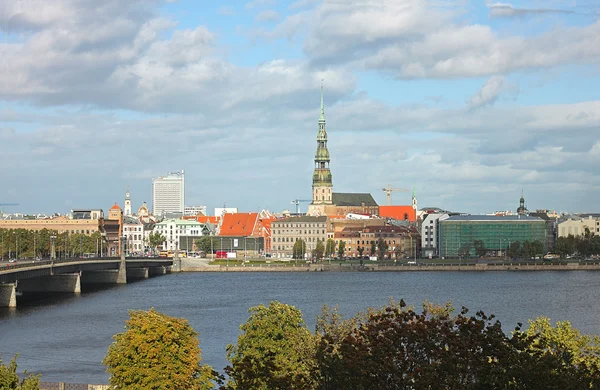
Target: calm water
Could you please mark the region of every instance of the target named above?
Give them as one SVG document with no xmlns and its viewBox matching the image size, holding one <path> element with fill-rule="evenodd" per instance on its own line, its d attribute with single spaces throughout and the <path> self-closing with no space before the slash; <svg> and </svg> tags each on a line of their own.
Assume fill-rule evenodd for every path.
<svg viewBox="0 0 600 390">
<path fill-rule="evenodd" d="M 324 304 L 338 305 L 343 313 L 351 315 L 370 306 L 384 306 L 389 297 L 402 298 L 409 304 L 420 305 L 424 299 L 439 303 L 451 300 L 456 307 L 465 306 L 474 312 L 480 309 L 497 316 L 507 331 L 518 322 L 541 315 L 549 316 L 553 321 L 568 320 L 585 333 L 600 333 L 600 272 L 477 272 L 335 273 L 194 273 L 174 274 L 91 292 L 85 292 L 78 296 L 62 295 L 20 305 L 18 309 L 0 309 L 0 352 L 5 362 L 19 352 L 19 369 L 42 374 L 42 381 L 60 381 L 80 383 L 107 383 L 108 377 L 101 363 L 114 334 L 122 331 L 130 309 L 148 309 L 152 307 L 169 315 L 187 318 L 199 333 L 204 362 L 221 371 L 226 364 L 225 346 L 236 341 L 239 325 L 247 320 L 249 307 L 274 300 L 294 305 L 301 309 L 310 328 L 314 329 L 315 319 Z"/>
</svg>

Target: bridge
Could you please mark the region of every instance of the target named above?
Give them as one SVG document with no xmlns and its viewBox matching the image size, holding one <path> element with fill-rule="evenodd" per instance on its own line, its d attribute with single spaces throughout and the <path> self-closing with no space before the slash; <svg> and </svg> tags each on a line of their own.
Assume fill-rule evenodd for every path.
<svg viewBox="0 0 600 390">
<path fill-rule="evenodd" d="M 122 258 L 79 258 L 9 263 L 0 266 L 0 307 L 17 307 L 17 295 L 29 293 L 57 292 L 66 293 L 81 293 L 81 284 L 125 284 L 130 279 L 142 279 L 158 275 L 162 275 L 172 271 L 174 260 L 162 258 Z"/>
</svg>

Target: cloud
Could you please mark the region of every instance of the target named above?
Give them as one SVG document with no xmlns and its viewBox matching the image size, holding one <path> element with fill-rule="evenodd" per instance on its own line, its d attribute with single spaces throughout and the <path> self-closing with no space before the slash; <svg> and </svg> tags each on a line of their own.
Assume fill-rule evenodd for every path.
<svg viewBox="0 0 600 390">
<path fill-rule="evenodd" d="M 280 15 L 277 11 L 271 10 L 264 10 L 255 16 L 254 20 L 258 22 L 275 22 L 279 20 L 280 19 Z"/>
<path fill-rule="evenodd" d="M 482 86 L 480 90 L 469 99 L 468 104 L 471 109 L 479 108 L 488 105 L 494 104 L 501 94 L 508 92 L 513 94 L 513 96 L 518 94 L 519 88 L 517 85 L 509 83 L 504 76 L 497 75 L 492 77 Z"/>
<path fill-rule="evenodd" d="M 297 0 L 288 6 L 289 9 L 298 9 L 308 7 L 310 7 L 319 2 L 321 0 Z"/>
<path fill-rule="evenodd" d="M 228 16 L 233 15 L 235 14 L 235 10 L 234 7 L 230 6 L 222 6 L 218 8 L 217 13 L 220 15 L 224 15 Z"/>
<path fill-rule="evenodd" d="M 488 4 L 489 12 L 489 16 L 493 18 L 519 17 L 531 15 L 556 14 L 570 14 L 575 12 L 570 10 L 554 9 L 548 9 L 540 8 L 536 9 L 532 8 L 517 8 L 510 4 L 504 3 L 496 3 L 492 4 Z"/>
<path fill-rule="evenodd" d="M 253 0 L 246 3 L 245 8 L 247 10 L 264 7 L 268 6 L 272 6 L 276 4 L 278 0 Z"/>
</svg>

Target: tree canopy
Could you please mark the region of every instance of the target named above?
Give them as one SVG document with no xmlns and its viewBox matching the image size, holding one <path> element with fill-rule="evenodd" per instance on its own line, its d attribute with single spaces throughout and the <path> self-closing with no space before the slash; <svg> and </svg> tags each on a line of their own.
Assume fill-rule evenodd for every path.
<svg viewBox="0 0 600 390">
<path fill-rule="evenodd" d="M 16 373 L 17 367 L 17 355 L 10 361 L 8 365 L 4 364 L 0 357 L 0 390 L 39 390 L 40 375 L 35 375 L 29 374 L 29 376 L 25 370 L 22 380 Z"/>
<path fill-rule="evenodd" d="M 200 364 L 201 358 L 201 351 L 199 346 L 198 333 L 189 325 L 187 320 L 171 317 L 151 309 L 147 311 L 135 310 L 130 311 L 130 317 L 126 322 L 125 332 L 117 334 L 113 337 L 115 341 L 109 348 L 103 362 L 110 376 L 110 385 L 115 389 L 172 389 L 176 390 L 201 389 L 209 389 L 213 387 L 211 380 L 217 379 L 214 371 L 208 366 Z"/>
<path fill-rule="evenodd" d="M 314 356 L 314 340 L 303 319 L 300 310 L 292 306 L 275 301 L 266 306 L 260 305 L 249 309 L 251 315 L 247 322 L 240 326 L 241 333 L 238 337 L 237 345 L 227 345 L 227 358 L 232 365 L 226 368 L 226 372 L 230 377 L 229 387 L 242 390 L 297 389 L 303 389 L 308 390 L 316 388 L 316 362 Z"/>
</svg>

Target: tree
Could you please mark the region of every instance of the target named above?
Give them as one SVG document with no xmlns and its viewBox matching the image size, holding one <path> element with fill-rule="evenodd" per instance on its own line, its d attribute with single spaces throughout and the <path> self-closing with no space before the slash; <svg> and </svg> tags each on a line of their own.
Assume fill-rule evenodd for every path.
<svg viewBox="0 0 600 390">
<path fill-rule="evenodd" d="M 507 254 L 509 258 L 517 258 L 521 256 L 521 248 L 520 241 L 514 241 L 516 242 L 511 242 L 509 248 L 508 246 Z"/>
<path fill-rule="evenodd" d="M 151 309 L 147 311 L 135 310 L 130 311 L 130 318 L 126 322 L 125 332 L 117 334 L 113 337 L 115 341 L 109 348 L 103 362 L 107 367 L 107 372 L 111 375 L 109 381 L 112 388 L 117 389 L 209 389 L 213 387 L 211 381 L 216 379 L 216 374 L 209 366 L 200 365 L 201 357 L 201 351 L 199 346 L 198 333 L 189 325 L 187 320 L 168 316 Z"/>
<path fill-rule="evenodd" d="M 461 246 L 458 251 L 458 256 L 462 258 L 463 257 L 467 257 L 470 255 L 471 245 L 469 244 L 465 244 Z"/>
<path fill-rule="evenodd" d="M 251 315 L 247 322 L 240 327 L 241 333 L 238 337 L 237 345 L 227 345 L 227 358 L 232 364 L 224 369 L 230 377 L 229 387 L 240 390 L 295 389 L 316 389 L 316 373 L 315 346 L 314 340 L 303 319 L 300 311 L 294 307 L 276 301 L 270 303 L 268 307 L 261 305 L 249 309 Z"/>
<path fill-rule="evenodd" d="M 527 259 L 529 259 L 533 258 L 535 254 L 532 246 L 530 241 L 528 240 L 527 240 L 523 242 L 522 249 L 522 256 Z"/>
<path fill-rule="evenodd" d="M 483 241 L 481 240 L 474 240 L 473 245 L 475 252 L 478 257 L 482 257 L 486 255 L 487 251 L 487 250 Z"/>
<path fill-rule="evenodd" d="M 341 240 L 339 241 L 338 250 L 338 258 L 342 259 L 345 255 L 345 241 Z"/>
<path fill-rule="evenodd" d="M 363 253 L 365 249 L 364 245 L 363 247 L 359 246 L 358 245 L 357 250 L 359 254 L 360 259 L 361 258 L 363 257 Z"/>
<path fill-rule="evenodd" d="M 8 365 L 5 365 L 0 358 L 0 389 L 5 390 L 39 390 L 40 375 L 27 375 L 27 371 L 24 372 L 22 380 L 16 373 L 17 367 L 16 359 L 19 355 L 15 355 Z"/>
<path fill-rule="evenodd" d="M 194 243 L 197 249 L 205 253 L 211 253 L 212 250 L 217 248 L 217 242 L 215 237 L 209 236 L 204 236 L 194 241 Z"/>
<path fill-rule="evenodd" d="M 318 240 L 313 254 L 316 260 L 320 260 L 323 256 L 325 249 L 325 247 L 322 240 Z"/>
<path fill-rule="evenodd" d="M 376 253 L 376 243 L 375 241 L 371 241 L 371 247 L 370 252 L 371 256 L 374 256 Z"/>
<path fill-rule="evenodd" d="M 334 240 L 330 238 L 331 239 L 328 239 L 326 243 L 325 256 L 329 258 L 330 257 L 335 253 L 335 247 L 336 245 Z"/>
<path fill-rule="evenodd" d="M 305 240 L 299 239 L 294 243 L 293 249 L 293 253 L 292 254 L 294 259 L 300 259 L 304 258 L 306 251 L 306 245 L 304 241 Z"/>
<path fill-rule="evenodd" d="M 386 253 L 387 255 L 388 245 L 383 238 L 379 238 L 377 244 L 377 252 L 378 260 L 382 260 L 385 259 Z"/>
<path fill-rule="evenodd" d="M 543 256 L 544 252 L 544 247 L 543 243 L 538 240 L 536 240 L 532 242 L 531 245 L 533 256 L 538 257 L 539 257 Z"/>
<path fill-rule="evenodd" d="M 148 237 L 148 241 L 149 245 L 154 252 L 156 252 L 158 246 L 162 246 L 166 239 L 161 233 L 157 232 L 152 232 Z"/>
</svg>

